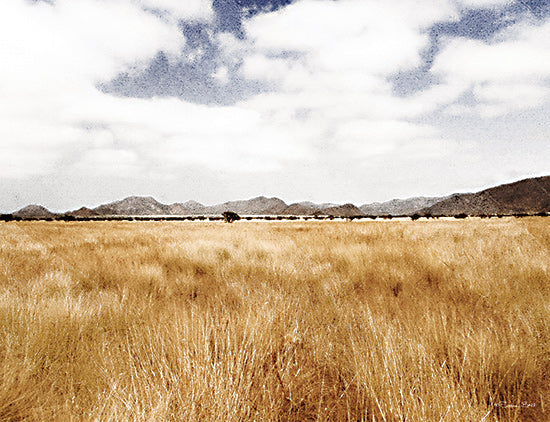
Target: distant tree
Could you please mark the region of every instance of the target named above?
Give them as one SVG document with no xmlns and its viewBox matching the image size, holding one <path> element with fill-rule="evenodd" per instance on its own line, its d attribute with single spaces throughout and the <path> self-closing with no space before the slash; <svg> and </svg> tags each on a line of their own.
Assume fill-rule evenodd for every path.
<svg viewBox="0 0 550 422">
<path fill-rule="evenodd" d="M 464 219 L 468 217 L 469 216 L 465 213 L 459 213 L 454 216 L 455 219 Z"/>
<path fill-rule="evenodd" d="M 230 211 L 226 211 L 222 213 L 223 219 L 224 217 L 225 222 L 230 223 L 241 219 L 241 218 L 237 213 Z"/>
<path fill-rule="evenodd" d="M 410 216 L 411 220 L 415 221 L 416 220 L 417 220 L 421 217 L 420 214 L 416 213 Z"/>
</svg>

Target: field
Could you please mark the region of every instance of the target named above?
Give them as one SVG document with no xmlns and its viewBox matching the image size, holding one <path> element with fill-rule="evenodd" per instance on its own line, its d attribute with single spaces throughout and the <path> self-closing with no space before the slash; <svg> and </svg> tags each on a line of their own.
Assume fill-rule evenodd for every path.
<svg viewBox="0 0 550 422">
<path fill-rule="evenodd" d="M 0 222 L 0 421 L 166 421 L 541 421 L 550 419 L 550 218 L 505 218 L 443 221 L 340 221 L 278 222 L 242 221 L 231 224 L 217 222 Z"/>
</svg>

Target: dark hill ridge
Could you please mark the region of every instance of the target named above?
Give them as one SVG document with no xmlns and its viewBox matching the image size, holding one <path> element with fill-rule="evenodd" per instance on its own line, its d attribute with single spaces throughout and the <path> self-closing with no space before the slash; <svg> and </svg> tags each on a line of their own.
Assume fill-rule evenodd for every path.
<svg viewBox="0 0 550 422">
<path fill-rule="evenodd" d="M 550 176 L 531 178 L 512 183 L 505 184 L 484 190 L 476 193 L 456 194 L 429 207 L 422 209 L 420 213 L 429 213 L 435 215 L 455 215 L 463 213 L 471 215 L 492 214 L 508 215 L 521 213 L 534 214 L 541 212 L 550 212 Z"/>
</svg>

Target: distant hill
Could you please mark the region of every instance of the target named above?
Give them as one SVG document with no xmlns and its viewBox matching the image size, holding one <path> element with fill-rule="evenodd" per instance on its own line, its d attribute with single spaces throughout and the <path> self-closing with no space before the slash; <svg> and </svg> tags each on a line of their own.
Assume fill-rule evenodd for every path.
<svg viewBox="0 0 550 422">
<path fill-rule="evenodd" d="M 349 217 L 362 216 L 365 214 L 358 208 L 352 204 L 337 205 L 333 204 L 323 204 L 319 205 L 308 202 L 302 202 L 300 203 L 295 203 L 288 206 L 282 213 L 282 215 L 302 215 L 306 216 L 321 215 L 340 217 Z"/>
<path fill-rule="evenodd" d="M 286 208 L 282 211 L 281 215 L 295 215 L 312 216 L 318 214 L 322 212 L 320 208 L 316 207 L 314 203 L 293 203 Z"/>
<path fill-rule="evenodd" d="M 359 208 L 352 204 L 348 203 L 343 205 L 334 206 L 322 209 L 321 214 L 331 215 L 341 217 L 346 217 L 363 216 L 365 215 Z"/>
<path fill-rule="evenodd" d="M 271 198 L 262 196 L 246 200 L 234 201 L 212 206 L 206 208 L 208 214 L 220 214 L 226 211 L 232 211 L 239 214 L 250 215 L 278 215 L 284 212 L 284 210 L 288 207 L 286 203 L 280 199 L 275 197 Z"/>
<path fill-rule="evenodd" d="M 77 210 L 71 211 L 66 213 L 66 215 L 68 215 L 76 217 L 90 217 L 97 216 L 101 215 L 97 212 L 89 208 L 85 207 L 82 207 Z"/>
<path fill-rule="evenodd" d="M 197 215 L 201 215 L 206 214 L 207 208 L 206 206 L 196 201 L 190 200 L 182 204 L 185 209 L 189 210 L 190 214 Z"/>
<path fill-rule="evenodd" d="M 150 197 L 144 197 L 132 196 L 122 200 L 98 206 L 92 210 L 99 215 L 171 215 L 171 206 L 163 204 Z"/>
<path fill-rule="evenodd" d="M 165 206 L 161 207 L 167 211 L 167 215 L 189 215 L 193 214 L 192 211 L 183 204 L 179 203 L 175 203 L 170 205 L 166 208 L 164 207 Z"/>
<path fill-rule="evenodd" d="M 550 212 L 550 176 L 525 179 L 517 182 L 501 185 L 475 193 L 456 194 L 431 206 L 422 209 L 420 213 L 429 213 L 433 215 L 455 215 L 463 213 L 470 215 L 513 214 L 522 213 L 533 214 L 541 212 Z"/>
<path fill-rule="evenodd" d="M 359 207 L 362 212 L 367 215 L 379 216 L 384 215 L 410 215 L 422 209 L 433 205 L 449 197 L 414 197 L 407 199 L 395 199 L 385 202 L 377 202 L 369 204 L 364 204 Z"/>
<path fill-rule="evenodd" d="M 55 215 L 55 213 L 53 213 L 46 208 L 40 205 L 29 205 L 13 213 L 14 216 L 25 218 L 46 217 L 51 217 Z"/>
</svg>

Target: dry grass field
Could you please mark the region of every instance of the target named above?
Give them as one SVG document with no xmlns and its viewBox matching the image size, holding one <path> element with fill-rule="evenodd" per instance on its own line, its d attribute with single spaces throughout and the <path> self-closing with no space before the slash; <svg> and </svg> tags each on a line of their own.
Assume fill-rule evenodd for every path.
<svg viewBox="0 0 550 422">
<path fill-rule="evenodd" d="M 412 421 L 541 421 L 550 419 L 550 218 L 501 219 L 448 221 L 280 222 L 243 221 L 232 224 L 217 222 L 0 222 L 0 421 Z"/>
</svg>

